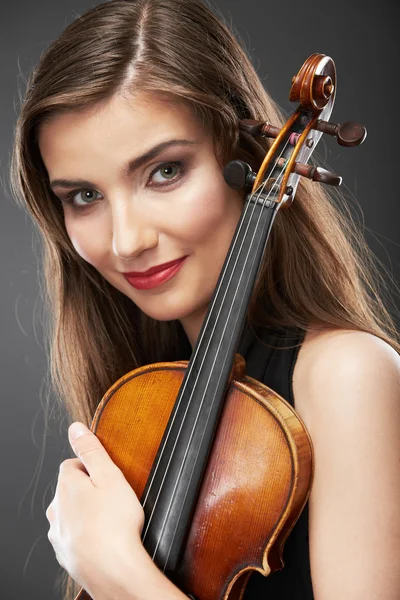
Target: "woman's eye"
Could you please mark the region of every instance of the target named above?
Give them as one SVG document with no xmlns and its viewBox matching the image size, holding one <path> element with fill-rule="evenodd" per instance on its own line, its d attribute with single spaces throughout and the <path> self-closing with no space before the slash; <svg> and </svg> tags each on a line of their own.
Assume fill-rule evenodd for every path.
<svg viewBox="0 0 400 600">
<path fill-rule="evenodd" d="M 177 161 L 173 162 L 165 163 L 158 167 L 151 173 L 150 178 L 150 185 L 168 185 L 168 183 L 173 181 L 181 175 L 183 166 L 181 162 Z"/>
<path fill-rule="evenodd" d="M 173 183 L 178 179 L 184 175 L 184 167 L 182 161 L 171 161 L 173 162 L 164 163 L 153 170 L 149 178 L 149 186 L 166 186 Z M 86 189 L 77 189 L 70 191 L 62 202 L 66 204 L 71 204 L 78 209 L 83 209 L 93 204 L 101 198 L 101 194 L 95 190 L 90 188 Z"/>
<path fill-rule="evenodd" d="M 85 207 L 95 202 L 101 196 L 100 193 L 95 190 L 89 189 L 82 189 L 80 190 L 75 190 L 69 193 L 67 197 L 70 202 L 75 206 L 80 208 Z"/>
</svg>

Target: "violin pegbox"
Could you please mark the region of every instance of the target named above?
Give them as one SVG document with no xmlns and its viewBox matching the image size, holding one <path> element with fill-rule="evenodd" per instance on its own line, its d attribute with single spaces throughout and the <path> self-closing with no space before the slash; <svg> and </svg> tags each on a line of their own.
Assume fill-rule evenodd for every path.
<svg viewBox="0 0 400 600">
<path fill-rule="evenodd" d="M 239 122 L 240 130 L 255 137 L 264 137 L 274 139 L 257 174 L 253 172 L 248 164 L 241 161 L 232 161 L 224 168 L 224 176 L 227 184 L 237 190 L 242 189 L 267 198 L 273 191 L 274 201 L 288 207 L 293 202 L 300 175 L 321 183 L 337 186 L 343 181 L 341 177 L 325 169 L 307 164 L 322 134 L 326 133 L 336 138 L 339 145 L 346 147 L 358 146 L 365 140 L 367 133 L 365 127 L 355 122 L 347 122 L 341 125 L 329 122 L 336 93 L 336 69 L 332 59 L 322 54 L 313 54 L 305 62 L 298 73 L 293 79 L 289 99 L 301 103 L 281 129 L 268 122 L 246 119 Z M 273 181 L 273 185 L 268 185 L 268 181 Z"/>
</svg>

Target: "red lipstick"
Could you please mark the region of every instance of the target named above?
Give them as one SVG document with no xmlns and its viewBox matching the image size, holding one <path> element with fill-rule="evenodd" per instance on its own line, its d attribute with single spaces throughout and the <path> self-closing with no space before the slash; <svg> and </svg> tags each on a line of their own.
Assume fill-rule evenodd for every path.
<svg viewBox="0 0 400 600">
<path fill-rule="evenodd" d="M 126 279 L 134 288 L 142 290 L 151 289 L 161 285 L 173 277 L 178 272 L 186 258 L 186 255 L 185 257 L 159 265 L 152 267 L 144 272 L 131 272 L 123 274 Z"/>
</svg>

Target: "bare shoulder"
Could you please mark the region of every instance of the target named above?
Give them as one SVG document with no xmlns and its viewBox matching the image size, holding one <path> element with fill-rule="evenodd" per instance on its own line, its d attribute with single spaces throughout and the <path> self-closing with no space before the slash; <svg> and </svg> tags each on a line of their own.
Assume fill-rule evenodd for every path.
<svg viewBox="0 0 400 600">
<path fill-rule="evenodd" d="M 360 365 L 369 360 L 385 360 L 394 363 L 400 364 L 400 358 L 398 353 L 385 341 L 367 332 L 342 329 L 335 330 L 309 330 L 306 334 L 299 356 L 302 359 L 298 362 L 305 368 L 314 366 L 317 361 L 319 366 L 325 363 L 330 364 L 335 357 L 338 364 L 345 364 Z"/>
<path fill-rule="evenodd" d="M 380 398 L 387 397 L 397 401 L 400 407 L 400 356 L 388 343 L 366 331 L 340 330 L 308 331 L 298 355 L 293 377 L 293 386 L 296 408 L 305 421 L 312 421 L 312 414 L 330 410 L 329 401 L 333 401 L 335 405 L 332 409 L 340 409 L 342 402 L 346 402 L 346 409 L 350 408 L 349 394 L 352 398 L 351 405 L 361 402 L 364 406 L 367 399 L 364 393 L 356 393 L 356 390 L 369 389 L 368 397 L 373 398 L 377 393 Z"/>
</svg>

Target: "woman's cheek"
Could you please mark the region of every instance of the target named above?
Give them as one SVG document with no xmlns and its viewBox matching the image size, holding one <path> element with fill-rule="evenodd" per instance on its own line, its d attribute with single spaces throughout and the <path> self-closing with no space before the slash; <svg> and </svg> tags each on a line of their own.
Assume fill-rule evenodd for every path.
<svg viewBox="0 0 400 600">
<path fill-rule="evenodd" d="M 81 258 L 96 268 L 101 268 L 102 257 L 106 255 L 107 251 L 105 247 L 107 236 L 107 232 L 103 231 L 101 225 L 92 221 L 81 219 L 81 222 L 71 219 L 66 219 L 65 223 L 67 232 L 74 248 Z"/>
<path fill-rule="evenodd" d="M 204 186 L 204 179 L 203 182 L 195 181 L 190 189 L 186 189 L 183 197 L 178 199 L 176 206 L 176 212 L 179 216 L 179 229 L 187 235 L 193 241 L 201 239 L 204 235 L 210 233 L 210 229 L 214 229 L 218 225 L 223 225 L 226 218 L 233 207 L 229 205 L 229 199 L 227 197 L 225 186 L 219 185 L 209 186 L 211 185 Z"/>
</svg>

